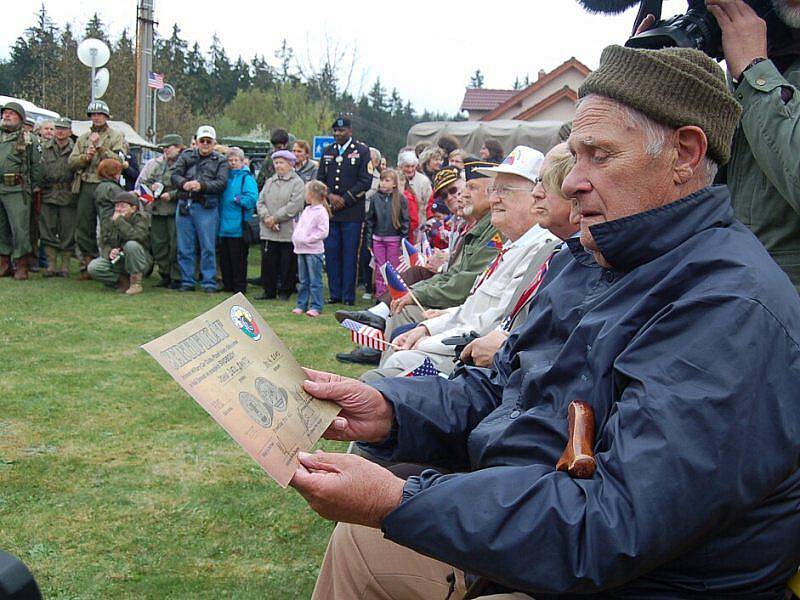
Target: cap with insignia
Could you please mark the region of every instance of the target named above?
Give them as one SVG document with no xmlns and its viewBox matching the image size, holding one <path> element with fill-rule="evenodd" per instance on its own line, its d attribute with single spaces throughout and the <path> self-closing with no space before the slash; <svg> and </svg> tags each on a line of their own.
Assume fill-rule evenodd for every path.
<svg viewBox="0 0 800 600">
<path fill-rule="evenodd" d="M 158 145 L 162 148 L 166 148 L 170 146 L 182 146 L 184 145 L 182 136 L 178 134 L 165 134 L 161 140 Z"/>
<path fill-rule="evenodd" d="M 24 119 L 25 124 L 34 127 L 36 126 L 36 122 L 32 117 L 28 116 L 27 115 Z"/>
<path fill-rule="evenodd" d="M 480 172 L 480 169 L 496 167 L 497 163 L 486 161 L 476 157 L 469 157 L 465 159 L 464 164 L 465 177 L 467 181 L 474 179 L 488 177 L 485 173 Z"/>
<path fill-rule="evenodd" d="M 434 174 L 433 183 L 433 192 L 435 196 L 455 182 L 460 178 L 460 173 L 458 168 L 452 166 L 448 166 L 439 170 Z"/>
<path fill-rule="evenodd" d="M 537 150 L 526 146 L 519 145 L 513 149 L 500 165 L 496 165 L 489 167 L 479 167 L 478 170 L 484 176 L 494 177 L 500 173 L 504 173 L 517 175 L 527 179 L 535 183 L 538 179 L 541 167 L 544 160 L 544 155 Z"/>
<path fill-rule="evenodd" d="M 59 117 L 54 121 L 54 125 L 56 128 L 67 129 L 71 130 L 72 124 L 71 120 L 66 117 Z"/>
<path fill-rule="evenodd" d="M 338 116 L 340 117 L 336 118 L 332 125 L 332 129 L 339 128 L 347 128 L 351 127 L 351 122 L 350 118 L 342 116 Z"/>
</svg>

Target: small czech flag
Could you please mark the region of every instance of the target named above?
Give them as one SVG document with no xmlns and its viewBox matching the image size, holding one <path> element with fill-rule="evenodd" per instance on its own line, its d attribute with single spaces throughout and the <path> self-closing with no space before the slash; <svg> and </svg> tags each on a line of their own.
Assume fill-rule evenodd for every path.
<svg viewBox="0 0 800 600">
<path fill-rule="evenodd" d="M 153 193 L 145 184 L 140 184 L 138 187 L 138 193 L 140 200 L 146 204 L 152 203 L 156 199 Z"/>
<path fill-rule="evenodd" d="M 397 299 L 405 296 L 409 291 L 409 289 L 399 274 L 388 261 L 381 266 L 380 270 L 392 299 Z"/>
<path fill-rule="evenodd" d="M 417 265 L 424 266 L 424 257 L 419 252 L 416 247 L 404 238 L 402 248 L 402 254 L 400 262 L 399 272 L 404 272 Z"/>
</svg>

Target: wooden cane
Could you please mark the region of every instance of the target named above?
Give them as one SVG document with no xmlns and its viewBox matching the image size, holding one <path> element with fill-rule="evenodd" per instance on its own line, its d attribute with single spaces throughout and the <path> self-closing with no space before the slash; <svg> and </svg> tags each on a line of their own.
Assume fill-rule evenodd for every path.
<svg viewBox="0 0 800 600">
<path fill-rule="evenodd" d="M 568 432 L 569 438 L 565 449 L 556 466 L 557 471 L 565 471 L 572 477 L 578 479 L 587 479 L 592 477 L 596 469 L 596 464 L 593 448 L 595 439 L 595 426 L 593 410 L 589 404 L 580 400 L 570 402 L 568 409 Z"/>
</svg>

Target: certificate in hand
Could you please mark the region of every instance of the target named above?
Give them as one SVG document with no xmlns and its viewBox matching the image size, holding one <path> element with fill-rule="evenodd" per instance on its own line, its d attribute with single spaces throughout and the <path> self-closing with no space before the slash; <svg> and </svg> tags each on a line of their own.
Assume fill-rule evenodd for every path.
<svg viewBox="0 0 800 600">
<path fill-rule="evenodd" d="M 300 366 L 285 346 L 245 297 L 239 293 L 202 315 L 155 340 L 142 346 L 228 433 L 282 488 L 287 486 L 298 465 L 297 452 L 310 450 L 339 411 L 339 407 L 332 403 L 314 399 L 301 388 L 306 377 Z"/>
</svg>

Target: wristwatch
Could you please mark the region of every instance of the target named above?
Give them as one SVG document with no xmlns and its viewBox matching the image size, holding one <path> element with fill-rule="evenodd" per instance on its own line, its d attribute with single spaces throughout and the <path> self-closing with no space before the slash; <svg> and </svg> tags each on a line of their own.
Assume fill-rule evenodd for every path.
<svg viewBox="0 0 800 600">
<path fill-rule="evenodd" d="M 757 57 L 750 62 L 742 71 L 738 79 L 732 78 L 733 85 L 738 85 L 744 73 L 752 67 L 764 61 L 769 60 L 765 57 Z"/>
</svg>

